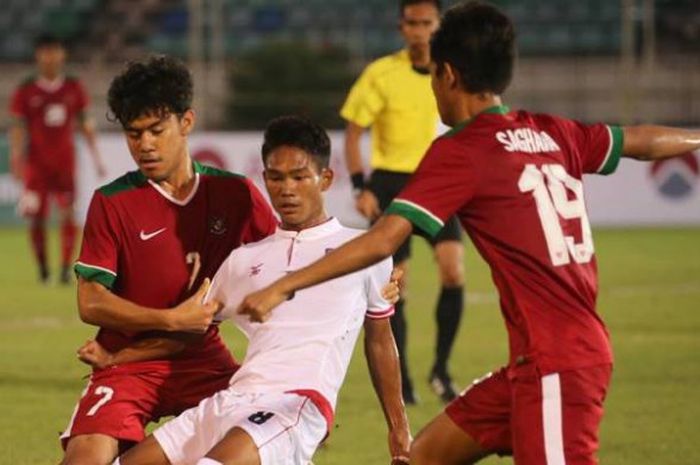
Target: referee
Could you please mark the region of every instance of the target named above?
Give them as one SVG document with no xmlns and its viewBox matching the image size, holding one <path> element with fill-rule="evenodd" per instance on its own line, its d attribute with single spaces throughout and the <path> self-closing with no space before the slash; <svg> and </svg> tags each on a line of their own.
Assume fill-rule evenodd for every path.
<svg viewBox="0 0 700 465">
<path fill-rule="evenodd" d="M 428 66 L 430 62 L 429 45 L 430 37 L 439 25 L 440 0 L 401 0 L 399 29 L 406 45 L 405 49 L 379 59 L 368 65 L 351 89 L 340 114 L 347 122 L 345 138 L 345 156 L 348 169 L 351 174 L 357 210 L 370 221 L 374 221 L 402 189 L 418 165 L 437 132 L 439 117 L 435 100 L 431 90 Z M 435 359 L 429 378 L 432 389 L 446 402 L 457 396 L 447 369 L 448 360 L 458 328 L 463 308 L 463 250 L 460 225 L 456 217 L 451 217 L 437 238 L 431 242 L 439 269 L 442 287 L 436 310 L 436 317 L 438 329 Z M 397 302 L 391 322 L 400 357 L 404 400 L 406 404 L 415 404 L 417 399 L 409 373 L 406 358 L 405 285 L 401 299 Z M 371 175 L 367 183 L 363 171 L 360 140 L 365 128 L 371 128 Z M 405 277 L 410 253 L 410 239 L 401 246 L 393 257 L 395 266 L 403 269 Z"/>
</svg>

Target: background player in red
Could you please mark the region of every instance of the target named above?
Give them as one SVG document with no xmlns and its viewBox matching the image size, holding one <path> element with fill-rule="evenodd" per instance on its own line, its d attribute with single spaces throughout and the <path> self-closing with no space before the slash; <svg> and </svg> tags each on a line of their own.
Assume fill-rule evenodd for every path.
<svg viewBox="0 0 700 465">
<path fill-rule="evenodd" d="M 150 421 L 181 412 L 225 387 L 237 366 L 222 341 L 216 326 L 210 326 L 215 306 L 200 304 L 210 279 L 230 252 L 241 244 L 260 240 L 275 231 L 277 221 L 266 201 L 248 178 L 200 165 L 190 158 L 187 139 L 196 122 L 192 108 L 193 80 L 187 68 L 175 59 L 160 56 L 143 63 L 133 63 L 111 82 L 108 104 L 115 120 L 122 125 L 129 150 L 138 168 L 94 192 L 88 212 L 80 256 L 74 268 L 78 276 L 78 306 L 82 321 L 100 327 L 96 340 L 109 351 L 117 351 L 132 344 L 146 344 L 154 361 L 129 363 L 93 372 L 62 439 L 65 449 L 63 464 L 109 464 L 122 451 L 144 438 L 144 426 Z M 199 335 L 166 331 L 199 331 Z M 160 354 L 178 354 L 170 358 Z"/>
<path fill-rule="evenodd" d="M 431 42 L 433 88 L 442 120 L 454 130 L 434 142 L 412 179 L 369 232 L 329 254 L 313 265 L 288 275 L 265 289 L 245 298 L 238 310 L 262 321 L 271 309 L 298 290 L 367 266 L 393 253 L 414 228 L 434 236 L 449 216 L 456 213 L 481 255 L 490 265 L 509 335 L 510 359 L 506 367 L 477 381 L 430 423 L 417 437 L 411 451 L 411 464 L 471 464 L 490 454 L 513 454 L 517 465 L 591 465 L 597 463 L 598 431 L 611 372 L 612 356 L 607 331 L 596 312 L 597 274 L 592 237 L 584 202 L 582 176 L 586 173 L 610 174 L 616 169 L 621 156 L 650 160 L 674 156 L 700 147 L 700 132 L 653 126 L 617 127 L 600 124 L 586 125 L 554 116 L 511 111 L 502 105 L 500 96 L 510 83 L 515 55 L 515 31 L 509 18 L 492 5 L 470 1 L 448 10 Z"/>
<path fill-rule="evenodd" d="M 30 235 L 32 247 L 39 267 L 39 274 L 41 282 L 47 282 L 49 275 L 46 252 L 46 222 L 49 211 L 49 201 L 52 197 L 59 208 L 61 239 L 61 283 L 68 283 L 77 230 L 74 218 L 73 206 L 75 195 L 75 161 L 74 132 L 77 126 L 84 136 L 99 177 L 105 176 L 105 170 L 98 152 L 93 124 L 87 115 L 88 105 L 88 96 L 81 82 L 77 78 L 63 74 L 66 52 L 60 40 L 48 35 L 42 35 L 35 42 L 35 55 L 38 74 L 27 79 L 17 88 L 12 97 L 10 111 L 13 121 L 9 134 L 11 170 L 16 178 L 24 183 L 24 190 L 18 206 L 18 212 L 30 219 Z"/>
</svg>

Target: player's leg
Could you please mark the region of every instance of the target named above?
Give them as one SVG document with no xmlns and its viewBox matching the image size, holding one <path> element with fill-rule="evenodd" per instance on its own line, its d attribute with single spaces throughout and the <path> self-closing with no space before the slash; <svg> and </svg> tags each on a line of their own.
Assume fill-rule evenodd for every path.
<svg viewBox="0 0 700 465">
<path fill-rule="evenodd" d="M 111 464 L 120 451 L 144 438 L 144 424 L 153 418 L 158 399 L 158 387 L 167 375 L 154 373 L 135 375 L 124 372 L 119 366 L 110 370 L 93 374 L 77 405 L 67 428 L 60 437 L 65 451 L 63 465 L 100 464 Z"/>
<path fill-rule="evenodd" d="M 603 404 L 609 383 L 611 370 L 610 364 L 550 374 L 542 376 L 532 366 L 518 367 L 513 383 L 514 405 L 512 422 L 513 448 L 514 462 L 518 465 L 555 464 L 562 463 L 569 465 L 597 465 L 598 435 L 603 413 Z"/>
<path fill-rule="evenodd" d="M 29 233 L 30 243 L 38 268 L 40 282 L 44 283 L 48 282 L 49 276 L 49 272 L 47 263 L 46 240 L 46 222 L 49 210 L 48 199 L 48 192 L 46 174 L 32 165 L 27 165 L 25 171 L 25 182 L 24 189 L 17 206 L 18 213 L 29 221 Z"/>
<path fill-rule="evenodd" d="M 65 451 L 63 459 L 60 463 L 62 465 L 110 465 L 119 452 L 119 442 L 116 438 L 102 434 L 85 434 L 70 438 Z"/>
<path fill-rule="evenodd" d="M 511 449 L 510 420 L 511 404 L 511 394 L 510 387 L 505 368 L 476 381 L 456 399 L 446 407 L 445 411 L 435 418 L 419 432 L 411 447 L 411 464 L 425 465 L 440 464 L 472 464 L 489 455 L 496 453 L 500 455 L 508 454 Z"/>
<path fill-rule="evenodd" d="M 464 306 L 464 267 L 463 263 L 464 249 L 462 241 L 461 226 L 457 218 L 453 216 L 446 223 L 444 227 L 433 242 L 435 259 L 438 265 L 441 284 L 441 289 L 436 307 L 437 334 L 435 360 L 429 378 L 431 386 L 444 402 L 448 402 L 455 398 L 457 394 L 448 371 L 448 362 L 461 320 Z"/>
<path fill-rule="evenodd" d="M 419 432 L 411 447 L 410 460 L 412 465 L 461 465 L 472 464 L 491 454 L 483 450 L 479 444 L 453 421 L 444 411 L 436 417 Z"/>
<path fill-rule="evenodd" d="M 117 459 L 114 463 L 116 465 L 170 465 L 171 463 L 160 444 L 153 435 L 149 435 L 146 439 L 139 443 Z"/>
<path fill-rule="evenodd" d="M 226 434 L 224 438 L 207 453 L 206 458 L 214 462 L 201 461 L 197 464 L 250 465 L 260 465 L 261 463 L 258 448 L 252 437 L 244 430 L 236 426 Z"/>
<path fill-rule="evenodd" d="M 61 263 L 60 282 L 67 285 L 71 279 L 71 268 L 76 241 L 77 231 L 74 215 L 74 181 L 72 172 L 67 171 L 61 175 L 60 182 L 54 195 L 59 209 L 60 221 Z"/>
</svg>

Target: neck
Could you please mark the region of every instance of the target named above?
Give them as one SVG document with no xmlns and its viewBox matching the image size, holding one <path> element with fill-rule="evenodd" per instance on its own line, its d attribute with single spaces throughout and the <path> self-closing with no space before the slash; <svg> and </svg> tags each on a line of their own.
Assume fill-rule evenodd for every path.
<svg viewBox="0 0 700 465">
<path fill-rule="evenodd" d="M 44 72 L 39 74 L 40 78 L 50 82 L 54 81 L 60 78 L 62 73 L 58 72 L 55 73 L 51 72 Z"/>
<path fill-rule="evenodd" d="M 410 59 L 413 66 L 421 68 L 427 68 L 430 63 L 430 57 L 429 48 L 426 46 L 413 46 L 408 49 Z"/>
<path fill-rule="evenodd" d="M 324 210 L 311 219 L 299 224 L 292 224 L 282 221 L 281 228 L 285 230 L 296 231 L 300 231 L 314 227 L 326 222 L 330 219 Z"/>
<path fill-rule="evenodd" d="M 488 93 L 486 94 L 463 94 L 457 99 L 455 111 L 455 120 L 457 123 L 469 120 L 473 118 L 485 110 L 492 107 L 502 105 L 502 99 L 497 95 Z"/>
<path fill-rule="evenodd" d="M 191 192 L 194 186 L 195 176 L 190 156 L 187 154 L 183 161 L 167 179 L 156 182 L 160 187 L 173 197 L 179 200 L 185 199 Z"/>
</svg>

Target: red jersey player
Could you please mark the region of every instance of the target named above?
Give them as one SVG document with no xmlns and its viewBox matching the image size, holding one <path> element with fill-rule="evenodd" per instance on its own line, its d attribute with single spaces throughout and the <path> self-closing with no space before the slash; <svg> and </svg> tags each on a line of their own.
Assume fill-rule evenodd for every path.
<svg viewBox="0 0 700 465">
<path fill-rule="evenodd" d="M 46 35 L 38 38 L 35 44 L 35 57 L 39 74 L 24 81 L 16 90 L 11 99 L 10 112 L 14 122 L 10 130 L 10 158 L 12 171 L 16 178 L 24 183 L 24 190 L 18 206 L 18 211 L 31 220 L 30 230 L 31 242 L 39 267 L 40 281 L 47 282 L 49 275 L 46 254 L 45 224 L 49 208 L 49 200 L 52 196 L 60 211 L 61 223 L 61 282 L 68 283 L 70 278 L 70 264 L 72 260 L 76 234 L 73 209 L 75 186 L 75 152 L 73 134 L 77 122 L 85 138 L 99 176 L 104 176 L 104 169 L 98 153 L 93 126 L 87 117 L 88 97 L 80 81 L 76 78 L 64 75 L 65 50 L 59 39 Z"/>
<path fill-rule="evenodd" d="M 149 362 L 126 363 L 116 367 L 94 370 L 62 438 L 66 450 L 63 464 L 108 464 L 127 447 L 144 438 L 144 425 L 163 416 L 175 415 L 225 387 L 237 367 L 214 326 L 210 326 L 216 306 L 200 304 L 210 279 L 230 252 L 243 243 L 258 241 L 275 231 L 277 222 L 272 211 L 252 182 L 240 176 L 192 163 L 186 142 L 196 119 L 191 107 L 193 81 L 186 67 L 174 59 L 159 57 L 144 63 L 134 63 L 112 81 L 109 92 L 109 108 L 124 130 L 128 147 L 138 169 L 95 191 L 88 212 L 80 256 L 74 268 L 78 276 L 78 303 L 81 320 L 100 327 L 96 340 L 111 352 L 153 338 L 159 345 L 150 349 L 164 354 Z M 201 330 L 202 335 L 166 332 Z M 183 346 L 182 350 L 174 351 L 172 346 Z"/>
<path fill-rule="evenodd" d="M 415 228 L 430 236 L 436 234 L 449 216 L 455 213 L 492 270 L 509 336 L 510 359 L 506 367 L 476 382 L 421 431 L 411 448 L 411 464 L 471 464 L 490 454 L 512 454 L 517 465 L 591 465 L 597 463 L 598 431 L 611 372 L 612 356 L 607 332 L 595 309 L 597 276 L 592 237 L 584 203 L 582 176 L 586 173 L 612 174 L 622 156 L 651 160 L 678 155 L 700 147 L 700 133 L 656 126 L 617 127 L 598 124 L 589 126 L 554 116 L 511 111 L 499 99 L 511 80 L 515 51 L 514 29 L 510 19 L 494 7 L 477 1 L 456 5 L 446 13 L 431 43 L 433 89 L 442 120 L 454 129 L 433 143 L 412 179 L 370 231 L 304 269 L 288 275 L 264 289 L 245 298 L 238 310 L 263 321 L 270 310 L 296 291 L 374 263 L 393 253 Z"/>
</svg>

